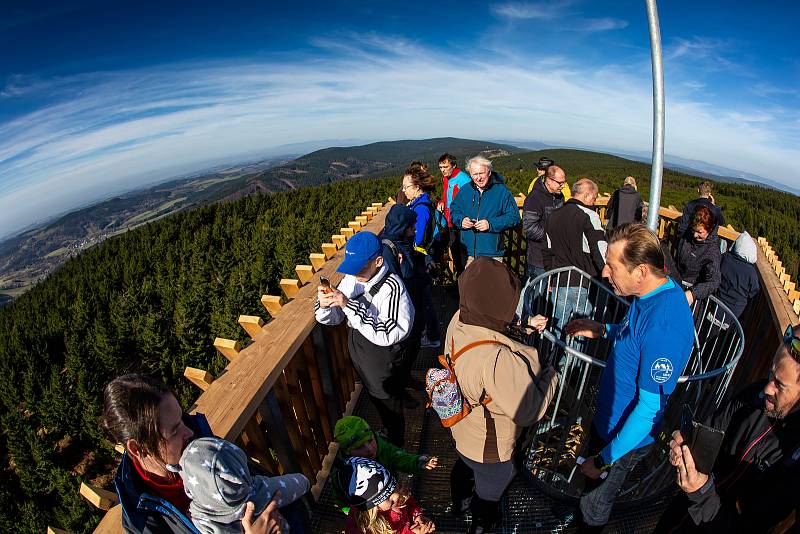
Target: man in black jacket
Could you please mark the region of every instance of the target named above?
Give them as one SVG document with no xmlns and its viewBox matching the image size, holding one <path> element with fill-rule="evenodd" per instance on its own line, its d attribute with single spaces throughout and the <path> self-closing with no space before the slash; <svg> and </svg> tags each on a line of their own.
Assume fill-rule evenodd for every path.
<svg viewBox="0 0 800 534">
<path fill-rule="evenodd" d="M 598 194 L 598 186 L 590 179 L 580 179 L 573 185 L 571 198 L 561 207 L 557 209 L 550 215 L 545 224 L 547 248 L 542 251 L 545 270 L 574 266 L 596 278 L 601 278 L 608 246 L 599 215 L 593 210 Z M 555 332 L 560 335 L 563 326 L 576 316 L 584 317 L 591 316 L 593 307 L 589 300 L 589 292 L 588 283 L 578 276 L 569 276 L 560 280 L 558 288 L 553 292 L 554 306 L 553 316 Z"/>
<path fill-rule="evenodd" d="M 800 494 L 797 490 L 797 482 L 800 478 L 800 358 L 800 326 L 789 325 L 775 356 L 768 381 L 755 384 L 733 399 L 712 417 L 709 426 L 726 431 L 723 443 L 710 474 L 698 472 L 690 450 L 679 431 L 675 431 L 670 446 L 670 461 L 676 468 L 678 485 L 684 493 L 674 500 L 665 512 L 656 531 L 661 532 L 766 532 L 784 520 L 800 503 Z"/>
<path fill-rule="evenodd" d="M 607 228 L 609 231 L 622 224 L 629 222 L 642 222 L 644 204 L 642 198 L 637 189 L 635 177 L 629 176 L 625 178 L 622 186 L 613 193 L 607 207 L 606 214 L 606 218 L 608 222 Z"/>
<path fill-rule="evenodd" d="M 537 180 L 529 194 L 524 201 L 522 218 L 523 232 L 527 242 L 527 273 L 529 280 L 545 272 L 542 254 L 542 250 L 546 247 L 545 236 L 545 224 L 551 213 L 564 204 L 564 196 L 561 192 L 566 182 L 566 174 L 560 167 L 553 165 L 548 167 L 542 179 Z"/>
<path fill-rule="evenodd" d="M 682 237 L 689 227 L 693 215 L 699 206 L 707 206 L 714 216 L 717 225 L 725 226 L 725 220 L 721 208 L 715 204 L 714 198 L 712 192 L 712 186 L 711 182 L 705 181 L 698 185 L 698 190 L 699 198 L 690 201 L 685 205 L 682 216 L 678 221 L 678 237 Z"/>
</svg>

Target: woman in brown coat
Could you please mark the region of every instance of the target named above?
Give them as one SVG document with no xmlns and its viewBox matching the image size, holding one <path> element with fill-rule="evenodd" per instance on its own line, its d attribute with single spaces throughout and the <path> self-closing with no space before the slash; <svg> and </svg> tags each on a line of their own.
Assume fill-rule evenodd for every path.
<svg viewBox="0 0 800 534">
<path fill-rule="evenodd" d="M 515 274 L 502 263 L 487 257 L 477 257 L 458 279 L 460 298 L 459 310 L 450 322 L 446 337 L 446 351 L 454 353 L 469 344 L 477 341 L 490 340 L 496 343 L 482 344 L 464 352 L 454 361 L 454 370 L 463 396 L 474 408 L 469 415 L 451 427 L 459 458 L 451 473 L 451 488 L 454 514 L 466 512 L 468 500 L 473 520 L 469 532 L 475 534 L 492 531 L 500 517 L 500 498 L 516 473 L 512 457 L 515 443 L 523 428 L 532 425 L 541 418 L 555 391 L 556 381 L 552 366 L 542 370 L 536 349 L 511 339 L 505 333 L 514 320 L 521 285 Z M 538 317 L 540 327 L 544 326 L 544 318 Z"/>
</svg>

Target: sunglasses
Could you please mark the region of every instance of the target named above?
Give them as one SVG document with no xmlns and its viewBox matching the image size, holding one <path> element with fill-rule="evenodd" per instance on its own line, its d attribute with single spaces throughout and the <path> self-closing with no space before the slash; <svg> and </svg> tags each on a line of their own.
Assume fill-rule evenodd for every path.
<svg viewBox="0 0 800 534">
<path fill-rule="evenodd" d="M 800 337 L 794 334 L 794 329 L 792 325 L 793 324 L 789 324 L 783 336 L 783 342 L 789 347 L 792 357 L 799 361 L 800 361 Z"/>
</svg>

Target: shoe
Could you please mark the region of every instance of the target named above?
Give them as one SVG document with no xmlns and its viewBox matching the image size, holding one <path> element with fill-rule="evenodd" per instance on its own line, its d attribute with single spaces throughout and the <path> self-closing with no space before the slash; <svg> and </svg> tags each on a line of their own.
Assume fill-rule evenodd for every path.
<svg viewBox="0 0 800 534">
<path fill-rule="evenodd" d="M 436 348 L 440 347 L 441 343 L 440 340 L 431 340 L 426 337 L 428 336 L 423 336 L 421 339 L 420 347 L 423 348 Z"/>
<path fill-rule="evenodd" d="M 448 507 L 450 515 L 455 518 L 462 519 L 471 517 L 470 509 L 470 505 L 471 497 L 468 497 L 453 503 Z"/>
</svg>

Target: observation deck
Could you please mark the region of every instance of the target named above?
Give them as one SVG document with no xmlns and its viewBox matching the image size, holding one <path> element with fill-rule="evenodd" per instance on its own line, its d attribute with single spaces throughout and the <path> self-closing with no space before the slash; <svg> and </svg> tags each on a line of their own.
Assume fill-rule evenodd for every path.
<svg viewBox="0 0 800 534">
<path fill-rule="evenodd" d="M 357 231 L 380 232 L 391 201 L 370 205 L 309 257 L 309 265 L 297 265 L 297 278 L 280 280 L 282 295 L 264 295 L 261 300 L 270 319 L 241 315 L 238 321 L 251 340 L 246 344 L 217 337 L 214 345 L 230 362 L 217 378 L 202 369 L 187 368 L 183 375 L 203 391 L 189 411 L 205 414 L 216 436 L 238 443 L 252 458 L 274 473 L 302 472 L 312 481 L 312 489 L 306 501 L 310 515 L 309 532 L 331 533 L 344 531 L 344 515 L 333 507 L 327 477 L 339 446 L 333 441 L 333 425 L 345 414 L 359 414 L 377 428 L 378 419 L 349 361 L 346 326 L 329 327 L 316 324 L 313 313 L 318 277 L 327 276 L 335 286 L 343 276 L 335 271 L 343 258 L 345 242 Z M 759 236 L 757 268 L 762 290 L 748 305 L 740 319 L 744 337 L 743 351 L 735 369 L 728 378 L 728 393 L 766 375 L 786 324 L 798 324 L 800 293 L 767 241 Z M 414 495 L 437 525 L 437 533 L 465 532 L 467 522 L 451 518 L 447 510 L 450 501 L 449 472 L 456 458 L 448 430 L 442 427 L 435 414 L 424 408 L 423 392 L 416 392 L 420 407 L 406 411 L 406 450 L 437 455 L 441 465 L 435 470 L 406 480 Z M 525 476 L 517 476 L 503 500 L 503 522 L 498 532 L 568 532 L 560 513 L 568 502 Z M 620 502 L 615 508 L 606 532 L 648 532 L 659 518 L 670 492 L 660 492 L 643 501 Z M 83 484 L 80 492 L 106 513 L 95 533 L 121 533 L 121 510 L 112 491 Z M 521 276 L 525 265 L 525 242 L 520 226 L 505 233 L 506 263 Z M 438 285 L 434 295 L 444 330 L 457 307 L 456 291 Z M 659 208 L 659 236 L 674 244 L 677 220 L 682 213 L 671 206 Z M 437 354 L 433 349 L 422 349 L 413 373 L 421 380 L 426 368 L 433 366 Z M 739 234 L 731 227 L 719 228 L 719 238 L 730 246 Z M 598 198 L 596 209 L 603 220 L 608 195 Z"/>
</svg>

